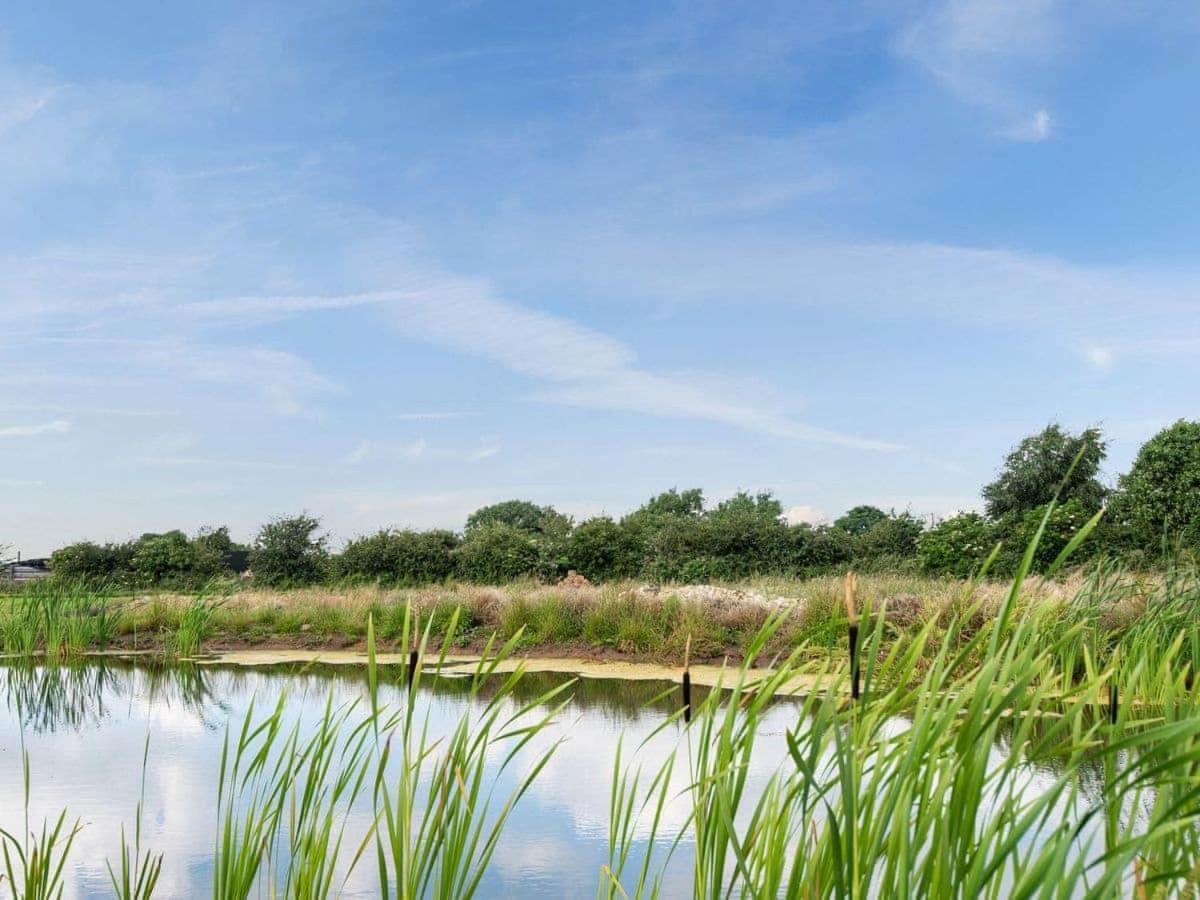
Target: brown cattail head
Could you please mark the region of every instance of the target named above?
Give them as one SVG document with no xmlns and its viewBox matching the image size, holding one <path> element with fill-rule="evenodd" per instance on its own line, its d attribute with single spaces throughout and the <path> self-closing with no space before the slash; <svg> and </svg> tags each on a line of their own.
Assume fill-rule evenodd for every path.
<svg viewBox="0 0 1200 900">
<path fill-rule="evenodd" d="M 686 640 L 685 647 L 684 670 L 686 671 L 689 669 L 690 657 L 691 634 L 689 633 Z"/>
<path fill-rule="evenodd" d="M 857 587 L 857 575 L 852 571 L 847 574 L 845 581 L 845 605 L 850 626 L 856 626 L 858 622 L 856 597 Z"/>
</svg>

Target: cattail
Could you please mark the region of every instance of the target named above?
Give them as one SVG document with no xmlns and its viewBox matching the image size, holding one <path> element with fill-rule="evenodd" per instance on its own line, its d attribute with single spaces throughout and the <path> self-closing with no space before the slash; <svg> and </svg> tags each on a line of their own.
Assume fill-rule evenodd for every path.
<svg viewBox="0 0 1200 900">
<path fill-rule="evenodd" d="M 858 652 L 859 630 L 856 601 L 857 583 L 856 573 L 852 571 L 847 574 L 845 582 L 845 603 L 849 623 L 848 637 L 851 673 L 851 694 L 853 700 L 858 700 L 860 696 L 860 677 Z"/>
<path fill-rule="evenodd" d="M 1118 695 L 1118 688 L 1114 674 L 1109 683 L 1109 720 L 1111 725 L 1116 725 L 1117 721 L 1119 708 Z"/>
<path fill-rule="evenodd" d="M 411 649 L 409 656 L 407 670 L 406 674 L 408 687 L 412 686 L 415 676 L 418 660 L 418 653 L 417 649 Z"/>
<path fill-rule="evenodd" d="M 682 698 L 683 712 L 685 723 L 690 723 L 692 710 L 691 701 L 690 654 L 691 635 L 689 634 L 686 641 L 685 648 L 684 669 L 682 677 Z"/>
</svg>

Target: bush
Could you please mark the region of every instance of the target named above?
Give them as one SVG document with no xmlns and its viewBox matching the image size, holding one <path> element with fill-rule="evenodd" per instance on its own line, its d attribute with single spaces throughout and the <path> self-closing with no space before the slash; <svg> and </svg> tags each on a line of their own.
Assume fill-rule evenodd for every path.
<svg viewBox="0 0 1200 900">
<path fill-rule="evenodd" d="M 1151 552 L 1172 548 L 1176 544 L 1192 549 L 1200 548 L 1200 422 L 1181 420 L 1152 437 L 1141 449 L 1130 471 L 1120 479 L 1120 489 L 1110 509 L 1113 529 L 1124 529 L 1133 548 Z"/>
<path fill-rule="evenodd" d="M 648 535 L 642 575 L 654 581 L 705 581 L 711 575 L 710 567 L 704 558 L 705 536 L 703 524 L 698 518 L 668 517 L 661 521 L 656 529 Z"/>
<path fill-rule="evenodd" d="M 439 530 L 420 532 L 410 530 L 381 530 L 375 534 L 352 539 L 335 561 L 335 570 L 341 577 L 379 582 L 392 585 L 414 586 L 444 581 L 453 574 L 455 564 L 453 552 L 460 541 L 451 531 Z"/>
<path fill-rule="evenodd" d="M 599 516 L 586 520 L 576 527 L 569 538 L 567 549 L 567 563 L 569 568 L 577 570 L 592 581 L 598 581 L 635 576 L 640 571 L 641 555 L 638 541 L 630 529 L 623 527 L 607 516 Z"/>
<path fill-rule="evenodd" d="M 308 585 L 319 581 L 327 571 L 326 537 L 317 537 L 316 533 L 320 526 L 319 520 L 306 514 L 277 519 L 261 527 L 251 552 L 250 561 L 256 582 L 277 587 L 287 587 Z"/>
<path fill-rule="evenodd" d="M 498 522 L 477 527 L 470 532 L 454 552 L 457 574 L 465 580 L 482 584 L 498 584 L 534 574 L 538 568 L 539 552 L 532 536 L 521 529 L 509 524 Z"/>
<path fill-rule="evenodd" d="M 918 553 L 922 569 L 927 572 L 965 578 L 972 576 L 978 569 L 994 547 L 995 537 L 992 526 L 978 513 L 962 513 L 942 521 L 921 535 L 918 541 Z"/>
<path fill-rule="evenodd" d="M 877 561 L 888 558 L 896 560 L 905 560 L 916 557 L 919 540 L 924 530 L 922 523 L 908 512 L 898 514 L 892 513 L 877 521 L 857 542 L 857 554 L 866 560 Z"/>
<path fill-rule="evenodd" d="M 1045 571 L 1092 515 L 1078 498 L 1056 506 L 1047 522 L 1045 530 L 1036 550 L 1032 564 L 1032 572 Z M 1016 570 L 1045 515 L 1046 505 L 1028 511 L 1024 515 L 1007 517 L 996 524 L 995 528 L 1002 547 L 993 569 L 993 574 L 1010 575 Z M 1095 555 L 1098 548 L 1094 542 L 1088 541 L 1075 551 L 1071 561 L 1078 562 Z"/>
<path fill-rule="evenodd" d="M 710 561 L 710 577 L 732 580 L 780 570 L 787 551 L 787 525 L 782 521 L 782 505 L 768 493 L 753 495 L 740 492 L 706 514 L 702 520 L 702 544 L 704 556 Z"/>
<path fill-rule="evenodd" d="M 182 531 L 175 530 L 162 534 L 145 534 L 135 544 L 129 561 L 135 583 L 148 586 L 191 587 L 198 586 L 220 574 L 224 569 L 222 558 L 210 544 L 190 540 Z"/>
<path fill-rule="evenodd" d="M 844 566 L 852 560 L 854 553 L 854 544 L 851 535 L 843 529 L 837 527 L 821 526 L 816 527 L 802 523 L 787 527 L 787 544 L 784 571 L 789 574 L 800 576 L 816 575 Z"/>
<path fill-rule="evenodd" d="M 108 544 L 101 545 L 87 541 L 71 544 L 53 552 L 50 562 L 51 571 L 57 577 L 93 583 L 112 581 L 124 583 L 131 577 L 132 543 Z"/>
</svg>

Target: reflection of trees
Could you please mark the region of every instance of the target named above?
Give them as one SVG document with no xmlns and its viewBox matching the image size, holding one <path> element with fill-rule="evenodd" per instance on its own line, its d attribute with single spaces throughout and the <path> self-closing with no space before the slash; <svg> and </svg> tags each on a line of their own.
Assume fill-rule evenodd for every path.
<svg viewBox="0 0 1200 900">
<path fill-rule="evenodd" d="M 0 672 L 7 709 L 16 712 L 23 726 L 37 733 L 52 733 L 62 729 L 79 730 L 96 726 L 107 716 L 106 704 L 121 695 L 121 682 L 107 665 L 44 665 L 23 661 L 0 666 Z"/>
<path fill-rule="evenodd" d="M 250 667 L 166 662 L 153 659 L 94 658 L 84 661 L 54 665 L 28 662 L 0 665 L 0 686 L 9 709 L 17 711 L 24 725 L 39 733 L 68 729 L 77 731 L 99 725 L 121 702 L 144 702 L 149 709 L 168 707 L 185 709 L 209 729 L 223 728 L 235 701 L 265 691 L 287 694 L 301 704 L 313 696 L 323 701 L 332 688 L 367 697 L 366 667 L 312 663 Z M 679 709 L 679 686 L 663 679 L 647 681 L 582 678 L 560 673 L 526 673 L 509 691 L 513 702 L 524 705 L 573 679 L 574 683 L 563 696 L 572 697 L 572 711 L 599 714 L 619 723 L 644 715 L 668 715 Z M 429 698 L 459 699 L 464 703 L 485 703 L 509 677 L 495 674 L 471 697 L 472 678 L 457 675 L 440 677 L 427 669 L 421 677 L 421 694 Z M 398 705 L 405 683 L 405 665 L 389 663 L 378 668 L 384 704 Z M 696 686 L 692 702 L 700 704 L 709 690 Z"/>
<path fill-rule="evenodd" d="M 129 661 L 103 659 L 69 664 L 46 664 L 23 661 L 0 666 L 0 685 L 8 710 L 16 712 L 23 726 L 37 733 L 52 733 L 62 730 L 78 731 L 98 726 L 109 714 L 116 701 L 144 696 L 148 703 L 182 707 L 196 715 L 206 726 L 214 728 L 224 724 L 224 716 L 214 717 L 213 711 L 226 712 L 229 707 L 214 695 L 208 675 L 201 667 L 190 665 L 135 664 Z"/>
</svg>

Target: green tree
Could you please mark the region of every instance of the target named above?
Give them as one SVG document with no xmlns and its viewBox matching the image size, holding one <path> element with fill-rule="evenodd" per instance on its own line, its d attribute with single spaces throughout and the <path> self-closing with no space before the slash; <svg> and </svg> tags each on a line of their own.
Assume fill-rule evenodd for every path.
<svg viewBox="0 0 1200 900">
<path fill-rule="evenodd" d="M 224 568 L 220 556 L 208 546 L 191 541 L 181 530 L 173 530 L 162 534 L 144 534 L 134 545 L 130 562 L 134 577 L 138 584 L 153 586 L 189 587 L 199 585 L 218 575 Z"/>
<path fill-rule="evenodd" d="M 1032 563 L 1033 572 L 1042 572 L 1050 565 L 1094 513 L 1088 510 L 1080 499 L 1074 498 L 1056 505 L 1046 523 L 1045 530 L 1038 544 Z M 1020 514 L 1010 514 L 994 525 L 994 533 L 1002 544 L 1001 551 L 993 568 L 994 574 L 1007 575 L 1015 571 L 1042 523 L 1048 504 Z M 1071 556 L 1072 563 L 1082 562 L 1098 550 L 1096 542 L 1090 540 L 1083 543 Z"/>
<path fill-rule="evenodd" d="M 325 575 L 328 561 L 326 537 L 317 535 L 320 525 L 319 520 L 306 514 L 276 519 L 262 526 L 257 536 L 251 552 L 250 562 L 256 581 L 272 586 L 282 587 L 301 586 L 317 582 Z"/>
<path fill-rule="evenodd" d="M 711 562 L 713 576 L 731 580 L 780 570 L 787 555 L 787 527 L 782 518 L 782 505 L 768 492 L 752 495 L 740 491 L 705 514 L 702 520 L 703 553 Z"/>
<path fill-rule="evenodd" d="M 636 576 L 641 566 L 640 547 L 633 534 L 607 516 L 598 516 L 583 521 L 572 532 L 568 543 L 567 558 L 569 568 L 577 570 L 590 580 L 597 581 Z"/>
<path fill-rule="evenodd" d="M 335 560 L 335 569 L 341 577 L 406 586 L 424 585 L 443 581 L 453 574 L 455 563 L 453 553 L 460 541 L 453 532 L 442 530 L 420 532 L 412 530 L 382 530 L 373 535 L 359 537 L 349 541 L 343 551 Z"/>
<path fill-rule="evenodd" d="M 876 507 L 869 505 L 860 505 L 852 508 L 834 522 L 835 527 L 853 536 L 860 536 L 865 534 L 877 523 L 887 518 L 888 514 Z"/>
<path fill-rule="evenodd" d="M 1126 529 L 1133 547 L 1153 552 L 1163 548 L 1170 549 L 1176 544 L 1192 549 L 1200 548 L 1200 422 L 1181 420 L 1161 431 L 1143 445 L 1130 471 L 1120 479 L 1118 492 L 1110 512 L 1115 527 Z"/>
<path fill-rule="evenodd" d="M 805 577 L 824 573 L 843 567 L 852 560 L 854 552 L 854 538 L 843 529 L 833 526 L 813 526 L 806 523 L 800 523 L 787 527 L 787 546 L 784 570 L 789 574 Z"/>
<path fill-rule="evenodd" d="M 961 578 L 969 577 L 977 571 L 995 545 L 996 538 L 993 526 L 979 513 L 962 513 L 943 520 L 918 537 L 918 553 L 922 569 L 928 573 L 951 575 Z"/>
<path fill-rule="evenodd" d="M 50 561 L 51 572 L 58 578 L 77 579 L 94 583 L 105 582 L 128 583 L 133 579 L 132 566 L 133 546 L 132 542 L 100 544 L 83 540 L 53 551 Z"/>
<path fill-rule="evenodd" d="M 203 552 L 212 554 L 220 559 L 222 568 L 235 572 L 242 572 L 248 567 L 249 548 L 232 540 L 227 526 L 219 527 L 201 527 L 193 541 Z"/>
<path fill-rule="evenodd" d="M 897 514 L 893 512 L 875 522 L 868 531 L 857 538 L 856 543 L 857 555 L 878 564 L 883 561 L 893 561 L 898 562 L 916 557 L 918 542 L 924 530 L 921 521 L 907 512 Z"/>
<path fill-rule="evenodd" d="M 518 578 L 535 574 L 539 563 L 539 550 L 532 535 L 525 530 L 504 522 L 493 522 L 473 528 L 455 551 L 456 569 L 462 579 L 479 584 L 501 584 Z"/>
<path fill-rule="evenodd" d="M 502 523 L 532 534 L 539 534 L 561 531 L 564 524 L 569 528 L 570 519 L 549 506 L 539 506 L 529 501 L 514 499 L 483 507 L 470 514 L 466 522 L 465 531 L 467 535 L 480 528 L 491 524 Z"/>
<path fill-rule="evenodd" d="M 1041 432 L 1025 438 L 1008 454 L 997 478 L 982 489 L 987 516 L 996 521 L 1012 515 L 1021 516 L 1050 502 L 1061 487 L 1060 501 L 1078 500 L 1083 509 L 1095 512 L 1103 503 L 1106 492 L 1096 476 L 1106 455 L 1106 445 L 1098 428 L 1089 428 L 1078 434 L 1069 433 L 1056 423 L 1052 423 Z M 1072 471 L 1071 466 L 1078 455 L 1080 460 Z"/>
</svg>

